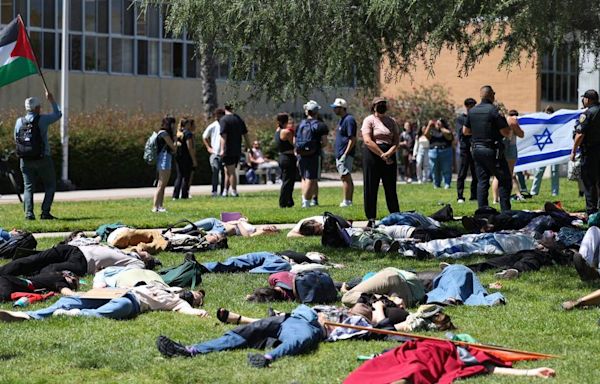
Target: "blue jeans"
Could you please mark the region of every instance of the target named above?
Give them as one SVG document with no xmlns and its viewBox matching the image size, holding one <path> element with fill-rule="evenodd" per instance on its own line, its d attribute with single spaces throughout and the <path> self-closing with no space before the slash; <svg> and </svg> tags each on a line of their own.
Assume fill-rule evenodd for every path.
<svg viewBox="0 0 600 384">
<path fill-rule="evenodd" d="M 281 257 L 272 253 L 266 252 L 255 252 L 235 257 L 231 257 L 223 262 L 211 262 L 203 263 L 203 266 L 207 268 L 209 272 L 218 273 L 228 273 L 249 271 L 251 273 L 271 273 L 291 270 L 291 265 Z"/>
<path fill-rule="evenodd" d="M 555 164 L 551 166 L 551 192 L 554 196 L 559 194 L 559 164 Z M 538 195 L 540 191 L 542 179 L 546 169 L 545 165 L 544 167 L 537 168 L 534 178 L 531 190 L 531 195 Z"/>
<path fill-rule="evenodd" d="M 224 235 L 226 234 L 226 230 L 223 222 L 215 218 L 208 218 L 193 222 L 198 228 L 203 230 L 209 233 Z M 193 228 L 189 225 L 184 228 L 188 229 Z"/>
<path fill-rule="evenodd" d="M 452 148 L 448 147 L 443 149 L 435 148 L 430 148 L 428 153 L 429 155 L 429 162 L 434 186 L 439 187 L 441 186 L 441 179 L 444 178 L 444 184 L 449 186 L 451 184 L 452 172 Z"/>
<path fill-rule="evenodd" d="M 218 351 L 228 350 L 245 347 L 248 341 L 241 336 L 234 332 L 228 331 L 221 337 L 191 346 L 194 352 L 194 353 L 203 354 Z"/>
<path fill-rule="evenodd" d="M 26 312 L 30 317 L 37 320 L 41 320 L 51 316 L 58 309 L 63 309 L 67 310 L 74 309 L 81 309 L 81 316 L 94 317 L 102 317 L 114 319 L 127 319 L 135 317 L 140 311 L 139 303 L 133 295 L 127 294 L 125 296 L 109 300 L 99 299 L 82 299 L 76 296 L 62 297 L 54 304 L 46 308 L 34 311 L 30 311 Z"/>
<path fill-rule="evenodd" d="M 24 209 L 26 217 L 34 217 L 34 205 L 33 196 L 35 189 L 36 178 L 40 178 L 43 184 L 45 193 L 44 199 L 42 205 L 42 214 L 50 214 L 56 188 L 56 176 L 53 161 L 50 156 L 46 156 L 38 160 L 32 160 L 20 159 L 20 168 L 23 174 L 24 186 Z"/>
</svg>

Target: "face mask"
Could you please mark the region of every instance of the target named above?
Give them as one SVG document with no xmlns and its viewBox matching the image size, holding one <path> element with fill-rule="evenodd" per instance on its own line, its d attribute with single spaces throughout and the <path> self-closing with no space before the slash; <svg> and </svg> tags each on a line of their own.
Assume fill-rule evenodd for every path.
<svg viewBox="0 0 600 384">
<path fill-rule="evenodd" d="M 385 104 L 377 104 L 375 109 L 377 113 L 382 114 L 384 114 L 387 110 L 387 105 Z"/>
</svg>

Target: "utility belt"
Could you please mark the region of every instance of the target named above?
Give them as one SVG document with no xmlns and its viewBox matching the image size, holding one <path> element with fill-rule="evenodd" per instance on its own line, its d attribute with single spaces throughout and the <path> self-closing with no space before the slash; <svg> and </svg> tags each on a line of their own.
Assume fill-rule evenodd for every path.
<svg viewBox="0 0 600 384">
<path fill-rule="evenodd" d="M 473 151 L 478 148 L 490 149 L 495 151 L 495 158 L 496 160 L 504 158 L 504 145 L 501 140 L 495 141 L 489 140 L 487 141 L 472 141 L 471 151 Z"/>
</svg>

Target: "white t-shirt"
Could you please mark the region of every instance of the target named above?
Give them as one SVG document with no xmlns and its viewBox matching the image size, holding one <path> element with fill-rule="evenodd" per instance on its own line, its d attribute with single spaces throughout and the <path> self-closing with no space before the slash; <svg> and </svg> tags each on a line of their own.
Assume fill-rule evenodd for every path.
<svg viewBox="0 0 600 384">
<path fill-rule="evenodd" d="M 410 226 L 406 225 L 399 225 L 385 226 L 381 225 L 377 229 L 382 231 L 391 237 L 395 239 L 402 239 L 411 238 L 414 231 L 415 227 Z"/>
<path fill-rule="evenodd" d="M 221 149 L 221 143 L 220 126 L 218 121 L 215 121 L 209 125 L 205 130 L 202 135 L 203 139 L 208 139 L 210 136 L 210 145 L 213 150 L 214 154 L 219 154 Z"/>
<path fill-rule="evenodd" d="M 323 225 L 324 223 L 324 218 L 321 214 L 321 216 L 315 216 L 306 218 L 301 220 L 292 228 L 291 232 L 301 233 L 300 232 L 300 228 L 305 221 L 313 220 Z"/>
</svg>

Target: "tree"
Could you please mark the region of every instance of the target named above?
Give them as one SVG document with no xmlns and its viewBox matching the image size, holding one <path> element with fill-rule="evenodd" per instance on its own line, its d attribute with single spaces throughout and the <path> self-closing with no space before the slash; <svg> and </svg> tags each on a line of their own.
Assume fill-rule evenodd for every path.
<svg viewBox="0 0 600 384">
<path fill-rule="evenodd" d="M 405 74 L 421 62 L 430 71 L 442 48 L 449 48 L 457 53 L 460 63 L 460 74 L 465 74 L 493 49 L 501 48 L 504 52 L 502 67 L 522 64 L 522 60 L 535 60 L 537 54 L 560 46 L 566 40 L 600 57 L 600 2 L 588 0 L 441 0 L 433 2 L 410 0 L 169 0 L 168 27 L 175 33 L 189 32 L 198 43 L 214 42 L 215 53 L 219 58 L 229 57 L 231 61 L 230 78 L 241 87 L 248 86 L 255 96 L 265 96 L 277 100 L 286 100 L 324 86 L 344 86 L 354 77 L 358 86 L 367 90 L 374 90 L 379 83 L 377 74 L 384 57 L 389 63 L 385 79 Z"/>
</svg>

